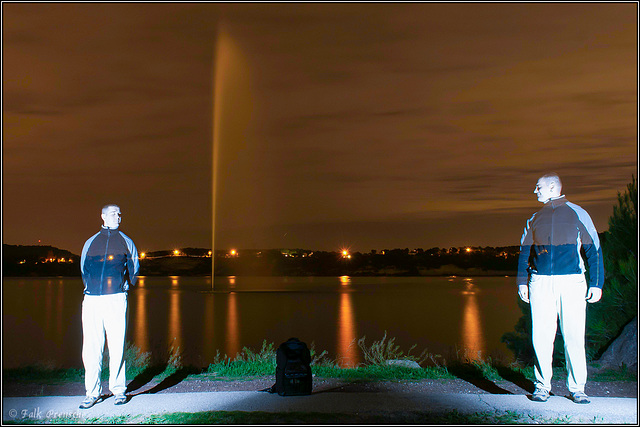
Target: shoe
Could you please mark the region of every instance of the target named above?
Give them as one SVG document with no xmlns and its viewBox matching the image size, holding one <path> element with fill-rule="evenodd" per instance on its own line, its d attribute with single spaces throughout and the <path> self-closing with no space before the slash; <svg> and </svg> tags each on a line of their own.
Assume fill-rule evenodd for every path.
<svg viewBox="0 0 640 427">
<path fill-rule="evenodd" d="M 583 392 L 578 391 L 580 392 L 577 392 L 571 393 L 571 399 L 574 403 L 581 404 L 586 404 L 590 403 L 590 401 L 587 395 Z"/>
<path fill-rule="evenodd" d="M 537 387 L 532 396 L 532 400 L 534 401 L 541 402 L 545 402 L 548 400 L 549 396 L 549 391 L 544 389 L 538 388 Z"/>
<path fill-rule="evenodd" d="M 115 395 L 114 404 L 115 405 L 122 405 L 126 403 L 127 402 L 127 398 L 125 394 L 117 394 L 119 395 Z"/>
<path fill-rule="evenodd" d="M 79 406 L 80 409 L 88 409 L 95 405 L 98 401 L 100 397 L 86 396 L 85 398 Z"/>
</svg>

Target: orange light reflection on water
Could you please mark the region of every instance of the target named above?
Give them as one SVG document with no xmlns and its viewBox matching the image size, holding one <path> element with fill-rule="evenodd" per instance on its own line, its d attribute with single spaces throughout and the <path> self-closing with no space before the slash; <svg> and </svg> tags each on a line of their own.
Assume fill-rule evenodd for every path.
<svg viewBox="0 0 640 427">
<path fill-rule="evenodd" d="M 470 277 L 465 279 L 465 290 L 461 292 L 464 297 L 464 303 L 462 329 L 463 344 L 467 357 L 473 360 L 481 359 L 484 351 L 484 339 L 482 331 L 482 324 L 480 316 L 480 312 L 477 299 L 477 294 L 478 290 Z"/>
<path fill-rule="evenodd" d="M 172 290 L 170 291 L 169 312 L 169 331 L 168 329 L 169 346 L 173 346 L 175 350 L 182 349 L 181 323 L 180 298 L 181 298 L 180 291 L 177 289 L 179 284 L 179 277 L 175 276 L 171 276 L 171 284 Z"/>
<path fill-rule="evenodd" d="M 149 352 L 148 346 L 149 347 L 147 332 L 147 321 L 146 304 L 147 294 L 145 289 L 139 289 L 135 294 L 137 299 L 136 328 L 135 341 L 138 348 L 143 352 Z M 145 286 L 142 279 L 140 282 L 141 287 Z"/>
<path fill-rule="evenodd" d="M 54 324 L 52 320 L 53 312 L 52 306 L 53 302 L 53 297 L 54 293 L 53 288 L 52 281 L 48 279 L 45 294 L 45 316 L 46 320 L 45 329 L 45 336 L 52 336 L 54 331 L 53 330 L 53 326 Z"/>
<path fill-rule="evenodd" d="M 351 283 L 351 278 L 348 276 L 341 276 L 340 280 L 343 290 L 340 294 L 340 298 L 338 324 L 338 335 L 337 339 L 338 347 L 338 353 L 337 357 L 342 366 L 355 366 L 360 363 L 360 356 L 355 343 L 356 335 L 356 330 L 355 313 L 353 307 L 351 292 L 349 290 Z"/>
<path fill-rule="evenodd" d="M 237 294 L 231 291 L 228 296 L 227 322 L 226 339 L 226 354 L 233 359 L 240 350 L 239 339 L 239 318 L 237 304 Z"/>
<path fill-rule="evenodd" d="M 56 307 L 57 317 L 56 315 L 57 324 L 56 326 L 59 333 L 63 330 L 63 319 L 64 303 L 63 286 L 63 282 L 64 281 L 60 280 L 57 289 L 57 303 Z"/>
<path fill-rule="evenodd" d="M 206 360 L 213 360 L 216 353 L 216 348 L 214 348 L 214 343 L 213 339 L 215 332 L 214 328 L 215 324 L 214 295 L 212 294 L 205 295 L 204 318 L 203 348 Z"/>
</svg>

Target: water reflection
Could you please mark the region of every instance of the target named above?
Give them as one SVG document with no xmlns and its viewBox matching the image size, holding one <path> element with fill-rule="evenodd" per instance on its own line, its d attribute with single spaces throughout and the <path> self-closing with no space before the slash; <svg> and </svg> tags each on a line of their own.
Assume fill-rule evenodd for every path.
<svg viewBox="0 0 640 427">
<path fill-rule="evenodd" d="M 351 280 L 350 276 L 341 276 L 340 280 L 342 287 L 340 294 L 340 299 L 338 323 L 337 352 L 337 356 L 343 366 L 354 366 L 360 363 L 359 353 L 355 344 L 356 334 L 356 325 L 352 297 L 350 290 Z"/>
<path fill-rule="evenodd" d="M 136 345 L 143 352 L 149 351 L 148 347 L 149 347 L 147 331 L 148 330 L 147 321 L 147 293 L 144 287 L 144 279 L 140 278 L 138 282 L 140 289 L 135 292 L 136 298 L 136 315 L 135 338 Z"/>
<path fill-rule="evenodd" d="M 203 343 L 204 352 L 206 360 L 211 361 L 215 358 L 216 349 L 214 344 L 215 324 L 214 295 L 212 294 L 205 294 L 204 311 L 204 317 L 203 322 L 204 326 Z"/>
<path fill-rule="evenodd" d="M 169 308 L 169 338 L 170 346 L 172 346 L 176 349 L 182 349 L 181 322 L 181 318 L 180 301 L 181 295 L 178 289 L 179 283 L 179 277 L 175 276 L 171 276 L 171 284 Z"/>
<path fill-rule="evenodd" d="M 53 312 L 52 314 L 53 291 L 52 281 L 48 279 L 45 294 L 45 315 L 46 321 L 45 328 L 46 326 L 45 333 L 45 337 L 52 337 L 52 324 L 53 326 L 52 318 Z"/>
<path fill-rule="evenodd" d="M 237 303 L 237 295 L 235 292 L 231 292 L 228 296 L 227 318 L 226 341 L 226 353 L 228 356 L 233 358 L 240 351 L 239 326 L 239 319 Z"/>
<path fill-rule="evenodd" d="M 185 363 L 206 367 L 214 359 L 217 350 L 232 357 L 245 346 L 258 349 L 264 339 L 277 344 L 290 336 L 310 336 L 321 350 L 328 350 L 331 357 L 346 363 L 361 363 L 363 359 L 359 347 L 349 348 L 352 340 L 365 335 L 378 338 L 383 330 L 393 331 L 403 349 L 415 344 L 433 353 L 444 354 L 453 347 L 468 348 L 470 354 L 504 354 L 506 358 L 512 357 L 499 337 L 522 316 L 519 307 L 513 303 L 511 278 L 475 278 L 467 282 L 462 278 L 358 278 L 342 277 L 288 278 L 288 283 L 282 278 L 235 278 L 236 294 L 207 292 L 210 288 L 205 279 L 185 277 L 146 277 L 130 292 L 132 328 L 130 338 L 142 350 L 162 357 L 173 337 L 179 340 Z M 82 282 L 80 278 L 65 278 L 59 286 L 59 278 L 3 278 L 3 341 L 3 367 L 7 368 L 50 360 L 63 367 L 81 367 L 82 330 L 81 325 Z M 216 279 L 226 286 L 233 278 L 221 277 Z M 291 292 L 296 286 L 309 292 Z M 499 311 L 490 307 L 502 307 Z"/>
<path fill-rule="evenodd" d="M 64 281 L 60 280 L 57 287 L 56 310 L 56 329 L 57 333 L 61 338 L 64 334 L 63 329 L 63 317 L 64 305 L 63 282 Z M 61 340 L 55 340 L 59 342 Z M 60 347 L 60 344 L 57 345 Z"/>
<path fill-rule="evenodd" d="M 482 330 L 482 325 L 477 298 L 478 289 L 474 283 L 472 278 L 465 278 L 465 290 L 461 292 L 464 298 L 464 303 L 462 327 L 462 331 L 463 345 L 466 352 L 466 356 L 472 359 L 481 359 L 481 354 L 484 350 L 484 340 Z"/>
</svg>

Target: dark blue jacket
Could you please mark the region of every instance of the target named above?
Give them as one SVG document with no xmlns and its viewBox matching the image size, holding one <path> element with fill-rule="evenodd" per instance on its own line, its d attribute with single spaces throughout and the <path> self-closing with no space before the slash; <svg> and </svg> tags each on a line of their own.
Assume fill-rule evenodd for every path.
<svg viewBox="0 0 640 427">
<path fill-rule="evenodd" d="M 122 232 L 117 229 L 110 229 L 103 226 L 101 230 L 86 241 L 82 251 L 81 260 L 81 271 L 84 284 L 84 294 L 91 295 L 106 295 L 127 292 L 130 286 L 135 285 L 139 268 L 139 263 L 137 250 L 132 240 Z"/>
<path fill-rule="evenodd" d="M 604 280 L 603 256 L 597 232 L 590 217 L 586 211 L 579 206 L 567 201 L 565 196 L 550 200 L 527 221 L 521 241 L 517 281 L 517 285 L 527 285 L 529 274 L 552 275 L 561 275 L 580 274 L 585 272 L 585 264 L 580 252 L 584 249 L 586 262 L 588 267 L 588 286 L 602 288 Z"/>
</svg>

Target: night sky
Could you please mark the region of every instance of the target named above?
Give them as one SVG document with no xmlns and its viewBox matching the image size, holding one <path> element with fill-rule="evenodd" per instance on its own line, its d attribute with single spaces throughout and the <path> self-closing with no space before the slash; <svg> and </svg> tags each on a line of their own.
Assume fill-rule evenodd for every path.
<svg viewBox="0 0 640 427">
<path fill-rule="evenodd" d="M 375 249 L 518 245 L 525 222 L 540 206 L 532 192 L 538 177 L 551 169 L 562 176 L 566 197 L 590 211 L 598 231 L 605 231 L 617 196 L 637 172 L 637 94 L 637 4 L 205 4 L 3 4 L 3 243 L 52 245 L 79 254 L 83 244 L 101 226 L 100 209 L 107 202 L 119 203 L 123 216 L 121 229 L 134 239 L 140 251 L 211 246 L 214 98 L 218 147 L 216 248 L 293 248 L 364 251 Z"/>
</svg>

